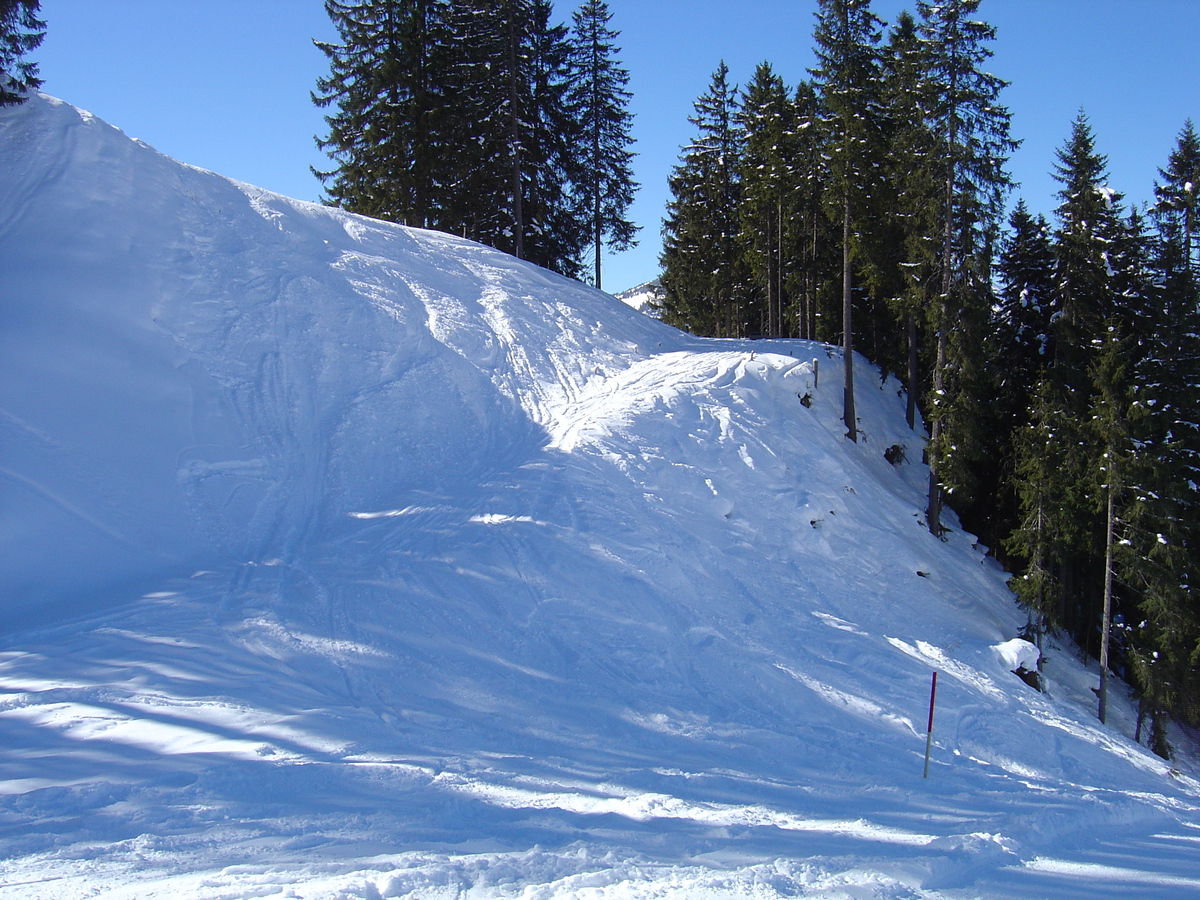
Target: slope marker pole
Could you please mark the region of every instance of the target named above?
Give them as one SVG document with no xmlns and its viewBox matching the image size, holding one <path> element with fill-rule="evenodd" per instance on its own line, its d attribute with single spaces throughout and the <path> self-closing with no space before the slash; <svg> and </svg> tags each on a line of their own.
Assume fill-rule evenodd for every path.
<svg viewBox="0 0 1200 900">
<path fill-rule="evenodd" d="M 933 726 L 937 679 L 937 670 L 932 673 L 927 732 L 927 738 L 924 763 L 924 778 L 928 778 Z"/>
</svg>

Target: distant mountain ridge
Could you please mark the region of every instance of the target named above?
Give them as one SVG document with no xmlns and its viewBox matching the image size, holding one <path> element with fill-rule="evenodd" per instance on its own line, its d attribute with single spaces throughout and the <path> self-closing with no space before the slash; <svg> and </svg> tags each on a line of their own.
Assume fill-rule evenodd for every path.
<svg viewBox="0 0 1200 900">
<path fill-rule="evenodd" d="M 618 299 L 635 309 L 645 312 L 649 302 L 658 298 L 661 288 L 659 280 L 657 278 L 633 287 L 614 295 Z"/>
</svg>

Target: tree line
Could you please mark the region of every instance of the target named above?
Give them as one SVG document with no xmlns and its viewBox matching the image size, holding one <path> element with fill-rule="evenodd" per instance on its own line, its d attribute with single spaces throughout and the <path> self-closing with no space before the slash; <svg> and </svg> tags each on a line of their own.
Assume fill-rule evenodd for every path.
<svg viewBox="0 0 1200 900">
<path fill-rule="evenodd" d="M 631 123 L 627 71 L 620 65 L 610 13 L 603 0 L 586 0 L 572 16 L 572 26 L 553 23 L 551 0 L 326 0 L 325 8 L 338 33 L 338 42 L 316 42 L 329 60 L 330 74 L 319 80 L 312 101 L 327 109 L 328 134 L 317 141 L 334 165 L 318 173 L 330 203 L 355 212 L 468 237 L 569 276 L 590 278 L 600 287 L 602 248 L 625 249 L 634 244 L 636 228 L 626 214 L 636 188 L 631 172 Z"/>
<path fill-rule="evenodd" d="M 1006 218 L 1011 119 L 1000 99 L 1005 83 L 985 71 L 996 31 L 976 16 L 980 0 L 920 0 L 889 27 L 871 12 L 869 0 L 819 0 L 813 37 L 817 61 L 807 80 L 789 89 L 766 62 L 740 91 L 721 62 L 693 109 L 694 136 L 671 174 L 657 312 L 665 321 L 700 335 L 798 337 L 842 344 L 846 362 L 843 414 L 849 439 L 858 439 L 850 351 L 856 350 L 906 383 L 910 427 L 924 412 L 930 480 L 925 522 L 933 534 L 943 535 L 942 504 L 948 496 L 968 524 L 1016 574 L 1010 583 L 1030 617 L 1027 635 L 1041 645 L 1046 630 L 1063 629 L 1101 663 L 1099 716 L 1107 714 L 1107 672 L 1114 669 L 1136 685 L 1141 701 L 1137 734 L 1165 756 L 1167 716 L 1200 725 L 1200 554 L 1200 336 L 1195 194 L 1200 181 L 1200 143 L 1189 121 L 1158 175 L 1153 203 L 1131 207 L 1107 185 L 1106 161 L 1082 112 L 1054 163 L 1060 190 L 1053 225 L 1018 202 Z"/>
</svg>

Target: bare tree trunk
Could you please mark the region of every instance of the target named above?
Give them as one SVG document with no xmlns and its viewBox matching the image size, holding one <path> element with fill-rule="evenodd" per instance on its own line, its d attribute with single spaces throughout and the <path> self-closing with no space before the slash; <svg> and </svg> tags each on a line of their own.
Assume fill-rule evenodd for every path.
<svg viewBox="0 0 1200 900">
<path fill-rule="evenodd" d="M 844 420 L 847 430 L 847 437 L 852 441 L 857 442 L 857 431 L 854 398 L 852 320 L 852 274 L 850 244 L 851 207 L 848 192 L 844 200 L 843 239 L 843 342 L 844 364 Z"/>
<path fill-rule="evenodd" d="M 910 310 L 907 316 L 908 350 L 908 383 L 906 413 L 906 420 L 910 430 L 915 429 L 916 402 L 918 389 L 918 360 L 916 313 Z"/>
<path fill-rule="evenodd" d="M 519 93 L 518 60 L 515 14 L 510 10 L 508 16 L 509 85 L 510 153 L 512 169 L 512 183 L 513 255 L 523 259 L 523 211 L 522 164 L 520 150 Z"/>
<path fill-rule="evenodd" d="M 1108 666 L 1111 620 L 1113 568 L 1114 519 L 1114 489 L 1112 481 L 1112 456 L 1110 452 L 1108 477 L 1105 573 L 1100 659 L 1099 707 L 1098 716 L 1102 724 L 1106 723 Z"/>
<path fill-rule="evenodd" d="M 930 532 L 937 537 L 942 537 L 943 531 L 940 519 L 942 500 L 937 451 L 942 431 L 941 415 L 938 411 L 933 417 L 931 431 L 929 459 L 929 493 L 926 517 Z M 934 370 L 933 387 L 934 404 L 938 403 L 944 391 L 944 380 L 943 376 L 946 356 L 946 345 L 947 341 L 945 327 L 939 329 L 937 343 L 937 357 Z"/>
<path fill-rule="evenodd" d="M 785 316 L 783 262 L 784 257 L 783 238 L 784 229 L 782 196 L 777 201 L 776 242 L 776 257 L 777 261 L 776 270 L 777 323 L 775 332 L 776 336 L 781 337 L 788 336 L 785 327 Z"/>
</svg>

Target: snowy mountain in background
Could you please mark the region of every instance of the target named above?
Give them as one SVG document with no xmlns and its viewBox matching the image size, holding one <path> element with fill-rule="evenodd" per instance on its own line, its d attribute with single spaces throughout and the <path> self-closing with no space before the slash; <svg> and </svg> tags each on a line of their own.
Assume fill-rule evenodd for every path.
<svg viewBox="0 0 1200 900">
<path fill-rule="evenodd" d="M 649 281 L 613 295 L 619 300 L 631 307 L 640 311 L 646 311 L 650 302 L 660 298 L 661 287 L 658 279 Z"/>
<path fill-rule="evenodd" d="M 1118 701 L 1108 729 L 1094 720 L 1089 674 L 1066 647 L 1051 654 L 1047 696 L 1010 673 L 1012 640 L 1023 623 L 998 569 L 956 524 L 944 543 L 923 527 L 921 439 L 905 429 L 899 385 L 858 360 L 860 443 L 843 438 L 839 351 L 804 341 L 705 341 L 676 332 L 603 294 L 478 245 L 284 198 L 171 160 L 72 106 L 41 96 L 0 112 L 0 610 L 0 898 L 252 898 L 1194 897 L 1200 889 L 1200 783 L 1134 743 L 1129 705 Z M 930 777 L 922 779 L 930 677 L 940 674 Z M 907 451 L 899 467 L 883 458 L 893 444 Z"/>
</svg>

